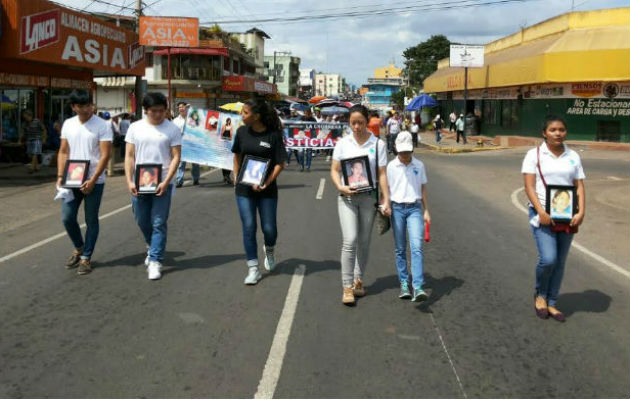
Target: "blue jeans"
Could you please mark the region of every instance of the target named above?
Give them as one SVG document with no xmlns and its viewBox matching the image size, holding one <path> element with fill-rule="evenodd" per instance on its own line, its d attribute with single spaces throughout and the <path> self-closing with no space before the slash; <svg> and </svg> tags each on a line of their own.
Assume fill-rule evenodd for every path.
<svg viewBox="0 0 630 400">
<path fill-rule="evenodd" d="M 162 262 L 163 261 L 167 238 L 167 222 L 169 215 L 173 185 L 169 185 L 165 193 L 161 196 L 151 195 L 144 195 L 132 196 L 132 207 L 135 219 L 144 237 L 145 242 L 149 247 L 148 257 L 150 261 Z"/>
<path fill-rule="evenodd" d="M 435 129 L 436 141 L 436 143 L 440 143 L 441 141 L 441 134 L 439 129 Z"/>
<path fill-rule="evenodd" d="M 246 254 L 248 266 L 258 266 L 256 233 L 257 229 L 256 210 L 258 210 L 260 217 L 265 246 L 271 248 L 275 246 L 277 238 L 277 224 L 276 220 L 277 210 L 278 198 L 251 197 L 240 196 L 236 196 L 236 200 L 242 224 L 243 238 L 243 242 Z"/>
<path fill-rule="evenodd" d="M 421 289 L 423 284 L 423 258 L 422 245 L 424 226 L 423 210 L 420 203 L 408 204 L 392 202 L 392 230 L 394 234 L 396 263 L 400 283 L 409 282 L 409 277 L 407 267 L 407 257 L 406 253 L 407 243 L 407 235 L 408 233 L 411 253 L 411 263 L 412 285 L 414 289 Z"/>
<path fill-rule="evenodd" d="M 538 262 L 536 266 L 536 274 L 535 287 L 536 295 L 547 299 L 548 306 L 555 306 L 562 281 L 566 261 L 573 237 L 573 234 L 568 234 L 564 232 L 552 232 L 550 226 L 545 226 L 541 225 L 537 228 L 530 225 L 538 250 Z M 529 214 L 530 219 L 536 215 L 535 209 L 529 207 Z"/>
<path fill-rule="evenodd" d="M 177 171 L 176 180 L 176 184 L 180 185 L 183 184 L 184 177 L 187 161 L 181 161 Z M 200 168 L 199 164 L 191 163 L 192 167 L 191 168 L 191 173 L 193 178 L 193 182 L 198 182 L 200 178 Z"/>
<path fill-rule="evenodd" d="M 96 184 L 91 194 L 85 195 L 78 189 L 73 189 L 74 200 L 68 202 L 62 201 L 62 222 L 76 250 L 83 250 L 81 258 L 90 260 L 99 234 L 99 224 L 98 215 L 104 188 L 104 184 Z M 82 201 L 85 200 L 84 211 L 87 228 L 84 241 L 79 224 L 77 220 L 78 210 Z"/>
<path fill-rule="evenodd" d="M 312 149 L 308 148 L 309 149 L 302 149 L 298 150 L 298 163 L 301 165 L 302 169 L 305 167 L 310 170 L 312 159 Z"/>
</svg>

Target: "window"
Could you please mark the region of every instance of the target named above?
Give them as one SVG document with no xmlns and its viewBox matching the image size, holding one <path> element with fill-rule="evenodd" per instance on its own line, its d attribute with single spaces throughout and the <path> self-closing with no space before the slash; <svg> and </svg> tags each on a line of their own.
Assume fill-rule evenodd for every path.
<svg viewBox="0 0 630 400">
<path fill-rule="evenodd" d="M 219 68 L 220 64 L 220 60 L 219 56 L 185 55 L 171 56 L 172 79 L 187 80 L 220 80 L 221 72 Z M 162 79 L 168 79 L 167 70 L 167 61 L 166 57 L 162 57 Z"/>
</svg>

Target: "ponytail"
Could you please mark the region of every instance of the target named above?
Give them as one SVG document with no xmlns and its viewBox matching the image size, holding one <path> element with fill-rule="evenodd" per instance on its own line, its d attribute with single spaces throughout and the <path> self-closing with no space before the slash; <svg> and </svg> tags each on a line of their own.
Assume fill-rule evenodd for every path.
<svg viewBox="0 0 630 400">
<path fill-rule="evenodd" d="M 253 113 L 259 114 L 261 123 L 263 124 L 268 131 L 277 132 L 281 131 L 281 124 L 280 120 L 276 111 L 268 102 L 261 98 L 252 98 L 244 103 L 249 106 Z"/>
</svg>

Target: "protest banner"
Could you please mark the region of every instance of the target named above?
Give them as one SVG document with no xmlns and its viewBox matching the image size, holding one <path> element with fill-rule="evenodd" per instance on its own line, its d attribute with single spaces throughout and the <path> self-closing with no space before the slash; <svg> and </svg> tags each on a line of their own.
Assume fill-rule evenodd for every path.
<svg viewBox="0 0 630 400">
<path fill-rule="evenodd" d="M 188 113 L 182 140 L 182 160 L 185 161 L 229 170 L 233 170 L 233 155 L 231 151 L 237 128 L 243 125 L 241 116 L 237 114 L 221 112 L 212 110 L 191 108 Z"/>
<path fill-rule="evenodd" d="M 302 149 L 306 148 L 317 149 L 332 149 L 344 133 L 344 131 L 349 129 L 348 124 L 342 123 L 322 123 L 298 121 L 283 121 L 285 138 L 284 139 L 286 149 Z"/>
</svg>

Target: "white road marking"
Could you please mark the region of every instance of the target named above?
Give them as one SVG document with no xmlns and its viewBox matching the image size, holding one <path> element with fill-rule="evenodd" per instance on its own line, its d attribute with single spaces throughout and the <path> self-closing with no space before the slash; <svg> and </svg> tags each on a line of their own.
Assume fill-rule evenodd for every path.
<svg viewBox="0 0 630 400">
<path fill-rule="evenodd" d="M 319 186 L 316 196 L 317 201 L 322 199 L 326 181 L 323 177 L 322 179 L 321 177 Z"/>
<path fill-rule="evenodd" d="M 0 258 L 0 263 L 7 261 L 20 255 L 49 243 L 56 240 L 66 236 L 66 232 L 65 231 L 54 235 L 46 239 L 26 247 L 7 255 Z M 122 207 L 105 214 L 99 217 L 99 221 L 109 217 L 131 208 L 131 204 Z M 199 176 L 204 177 L 214 172 L 218 171 L 218 169 L 214 169 L 204 173 Z M 85 222 L 79 226 L 82 229 L 86 227 Z"/>
<path fill-rule="evenodd" d="M 305 272 L 305 265 L 300 264 L 296 269 L 293 275 L 288 291 L 285 302 L 277 327 L 269 354 L 254 398 L 259 399 L 269 399 L 273 398 L 282 368 L 288 340 L 291 330 L 296 310 Z"/>
<path fill-rule="evenodd" d="M 608 176 L 607 179 L 610 180 L 617 181 L 621 181 L 622 179 L 618 177 L 614 176 Z"/>
<path fill-rule="evenodd" d="M 462 383 L 451 358 L 441 334 L 438 326 L 433 316 L 433 314 L 429 314 L 433 323 L 433 325 L 440 340 L 441 344 L 451 366 L 453 372 L 455 376 L 461 392 L 464 398 L 467 398 L 467 395 L 463 387 Z"/>
<path fill-rule="evenodd" d="M 599 255 L 588 249 L 573 239 L 572 246 L 585 254 L 591 257 L 597 261 L 605 265 L 611 269 L 626 277 L 626 278 L 630 278 L 630 272 L 624 269 L 613 262 Z M 526 214 L 528 214 L 528 209 L 518 202 L 518 193 L 524 190 L 522 187 L 512 192 L 511 197 L 512 203 L 520 210 Z"/>
</svg>

